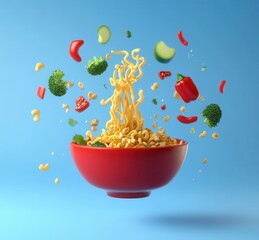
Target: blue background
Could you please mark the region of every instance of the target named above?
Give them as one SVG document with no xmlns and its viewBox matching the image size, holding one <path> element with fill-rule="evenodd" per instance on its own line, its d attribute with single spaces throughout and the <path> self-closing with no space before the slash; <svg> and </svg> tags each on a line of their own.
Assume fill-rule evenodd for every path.
<svg viewBox="0 0 259 240">
<path fill-rule="evenodd" d="M 60 1 L 8 1 L 0 0 L 0 7 L 0 144 L 0 239 L 150 239 L 258 239 L 259 233 L 259 161 L 257 156 L 258 146 L 258 117 L 259 19 L 258 14 L 259 2 L 255 0 L 237 1 L 226 0 L 212 1 L 171 1 L 167 0 L 153 1 Z M 153 191 L 149 198 L 126 200 L 110 198 L 103 191 L 92 186 L 81 177 L 73 163 L 68 145 L 75 133 L 84 134 L 90 127 L 89 122 L 95 118 L 100 120 L 97 135 L 109 118 L 108 107 L 99 106 L 99 99 L 110 97 L 112 90 L 108 80 L 112 73 L 114 64 L 120 62 L 120 57 L 112 56 L 108 70 L 99 77 L 91 77 L 83 67 L 93 55 L 102 56 L 114 49 L 130 51 L 134 48 L 141 48 L 140 55 L 146 56 L 147 62 L 144 68 L 144 76 L 136 85 L 136 91 L 141 88 L 145 91 L 145 101 L 140 108 L 146 121 L 146 127 L 150 127 L 155 113 L 160 115 L 159 125 L 164 127 L 169 135 L 189 141 L 189 148 L 185 163 L 175 179 L 164 187 Z M 189 134 L 190 126 L 181 124 L 176 120 L 181 102 L 173 98 L 174 84 L 177 73 L 189 75 L 194 79 L 206 101 L 197 101 L 186 105 L 188 115 L 199 114 L 205 105 L 212 102 L 220 104 L 224 116 L 216 130 L 220 135 L 219 140 L 213 140 L 210 136 L 214 129 L 209 129 L 201 120 L 194 124 L 196 135 Z M 47 86 L 48 78 L 54 69 L 61 69 L 66 73 L 65 78 L 76 83 L 82 81 L 85 85 L 85 91 L 75 86 L 62 98 L 53 97 L 48 90 L 43 101 L 35 94 L 39 85 Z M 168 64 L 157 63 L 153 55 L 154 46 L 160 39 L 177 50 L 175 58 Z M 81 114 L 72 111 L 75 98 L 94 90 L 98 95 L 98 100 L 92 101 L 89 109 Z M 80 50 L 83 61 L 78 63 L 71 59 L 68 52 L 69 44 L 73 39 L 82 39 L 86 42 Z M 113 35 L 107 45 L 100 45 L 97 40 L 97 28 L 103 24 L 109 25 Z M 173 76 L 162 81 L 156 76 L 159 70 L 170 70 Z M 41 110 L 41 121 L 33 123 L 31 112 L 35 107 Z M 177 37 L 178 30 L 183 31 L 184 37 L 190 42 L 188 47 L 182 46 Z M 39 164 L 48 162 L 52 166 L 48 172 L 39 172 Z M 227 80 L 224 94 L 219 94 L 218 87 L 222 78 Z M 35 64 L 39 61 L 45 62 L 45 68 L 35 73 Z M 79 122 L 73 128 L 66 123 L 70 116 Z M 69 104 L 72 110 L 67 114 L 61 107 L 63 103 Z M 197 135 L 204 130 L 208 131 L 209 137 L 201 139 Z M 160 88 L 154 92 L 149 87 L 157 80 Z M 168 114 L 172 119 L 166 124 L 160 119 Z M 162 98 L 168 107 L 165 111 L 161 111 Z M 132 31 L 132 38 L 126 38 L 125 30 Z M 157 107 L 150 101 L 155 97 L 159 100 Z M 209 161 L 205 166 L 200 163 L 206 156 Z M 61 182 L 58 186 L 53 182 L 57 176 Z M 201 71 L 202 64 L 206 66 L 206 71 Z"/>
</svg>

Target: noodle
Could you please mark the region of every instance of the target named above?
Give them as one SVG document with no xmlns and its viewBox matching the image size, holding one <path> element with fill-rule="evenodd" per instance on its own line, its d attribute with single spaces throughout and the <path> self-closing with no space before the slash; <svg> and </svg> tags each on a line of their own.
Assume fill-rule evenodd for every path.
<svg viewBox="0 0 259 240">
<path fill-rule="evenodd" d="M 102 129 L 101 136 L 93 137 L 91 132 L 87 130 L 86 137 L 87 145 L 92 145 L 98 142 L 102 142 L 106 147 L 119 148 L 144 147 L 155 147 L 172 145 L 183 144 L 177 142 L 177 140 L 171 138 L 165 134 L 164 130 L 156 133 L 147 128 L 143 128 L 144 124 L 144 120 L 138 108 L 144 99 L 144 95 L 143 90 L 139 90 L 137 101 L 135 98 L 135 93 L 132 85 L 139 80 L 143 75 L 142 69 L 146 61 L 145 57 L 139 57 L 138 53 L 141 49 L 135 49 L 131 52 L 131 56 L 135 63 L 135 65 L 130 59 L 129 61 L 130 53 L 124 50 L 120 51 L 112 51 L 113 54 L 124 54 L 123 60 L 121 61 L 122 65 L 116 64 L 112 77 L 109 79 L 111 84 L 114 88 L 113 95 L 109 98 L 105 100 L 103 98 L 100 102 L 101 105 L 106 105 L 111 103 L 110 110 L 110 120 L 106 122 L 106 129 Z"/>
</svg>

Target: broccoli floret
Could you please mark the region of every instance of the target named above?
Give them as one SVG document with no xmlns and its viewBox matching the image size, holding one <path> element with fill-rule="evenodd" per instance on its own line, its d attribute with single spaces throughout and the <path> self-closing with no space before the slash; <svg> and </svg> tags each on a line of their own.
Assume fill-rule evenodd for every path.
<svg viewBox="0 0 259 240">
<path fill-rule="evenodd" d="M 77 135 L 74 135 L 73 139 L 73 143 L 80 145 L 86 146 L 84 145 L 86 145 L 86 143 L 83 136 L 79 134 L 75 134 Z"/>
<path fill-rule="evenodd" d="M 106 147 L 106 145 L 101 142 L 100 143 L 99 141 L 95 143 L 91 146 L 100 147 Z"/>
<path fill-rule="evenodd" d="M 202 116 L 204 117 L 204 121 L 208 126 L 212 128 L 213 127 L 217 126 L 218 122 L 219 123 L 222 116 L 222 112 L 218 104 L 210 104 L 206 106 L 202 112 Z"/>
<path fill-rule="evenodd" d="M 108 65 L 107 61 L 103 58 L 102 57 L 96 58 L 98 57 L 94 56 L 94 60 L 89 60 L 88 63 L 87 69 L 90 74 L 93 75 L 99 75 L 101 74 L 107 69 Z"/>
<path fill-rule="evenodd" d="M 66 82 L 62 80 L 63 76 L 64 76 L 64 72 L 61 70 L 55 70 L 49 78 L 48 86 L 51 93 L 56 96 L 62 96 L 66 94 L 67 90 Z"/>
</svg>

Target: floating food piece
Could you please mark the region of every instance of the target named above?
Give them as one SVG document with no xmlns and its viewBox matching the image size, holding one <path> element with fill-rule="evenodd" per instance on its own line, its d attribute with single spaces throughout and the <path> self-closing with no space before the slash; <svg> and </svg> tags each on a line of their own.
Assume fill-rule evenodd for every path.
<svg viewBox="0 0 259 240">
<path fill-rule="evenodd" d="M 204 96 L 200 96 L 201 101 L 204 101 L 205 99 L 205 97 Z"/>
<path fill-rule="evenodd" d="M 87 67 L 86 67 L 89 74 L 94 75 L 92 76 L 99 75 L 100 75 L 107 69 L 108 65 L 107 61 L 103 58 L 101 57 L 97 58 L 99 57 L 94 56 L 93 60 L 89 60 L 88 63 Z"/>
<path fill-rule="evenodd" d="M 159 119 L 159 115 L 157 114 L 155 114 L 154 117 L 155 119 Z"/>
<path fill-rule="evenodd" d="M 131 38 L 132 36 L 131 32 L 128 30 L 124 33 L 126 33 L 127 38 Z"/>
<path fill-rule="evenodd" d="M 208 161 L 208 159 L 206 158 L 204 158 L 201 163 L 204 164 L 206 164 Z"/>
<path fill-rule="evenodd" d="M 51 155 L 54 156 L 55 154 L 55 152 L 51 152 Z"/>
<path fill-rule="evenodd" d="M 205 71 L 206 70 L 206 66 L 202 66 L 201 71 Z"/>
<path fill-rule="evenodd" d="M 189 124 L 195 122 L 199 119 L 198 118 L 197 116 L 186 117 L 182 115 L 178 115 L 177 117 L 178 121 L 182 122 L 180 123 Z"/>
<path fill-rule="evenodd" d="M 157 101 L 155 97 L 153 100 L 152 98 L 152 102 L 156 105 L 157 105 Z"/>
<path fill-rule="evenodd" d="M 221 94 L 222 93 L 224 92 L 225 84 L 226 84 L 226 80 L 222 80 L 219 86 L 219 90 Z"/>
<path fill-rule="evenodd" d="M 213 133 L 212 134 L 212 138 L 214 139 L 218 139 L 219 138 L 219 134 L 215 132 Z"/>
<path fill-rule="evenodd" d="M 69 112 L 70 109 L 68 105 L 66 104 L 62 104 L 62 108 L 64 108 L 66 113 Z"/>
<path fill-rule="evenodd" d="M 106 57 L 107 60 L 110 60 L 111 58 L 111 54 L 107 53 L 105 57 Z"/>
<path fill-rule="evenodd" d="M 37 92 L 37 96 L 42 99 L 43 99 L 45 94 L 46 88 L 41 86 L 39 86 Z"/>
<path fill-rule="evenodd" d="M 56 183 L 54 184 L 59 184 L 60 183 L 60 179 L 59 178 L 55 178 L 54 182 Z"/>
<path fill-rule="evenodd" d="M 168 115 L 166 116 L 165 116 L 163 120 L 165 121 L 163 122 L 168 122 L 170 120 L 170 116 Z"/>
<path fill-rule="evenodd" d="M 190 130 L 191 135 L 192 134 L 195 134 L 195 130 L 193 126 Z"/>
<path fill-rule="evenodd" d="M 64 72 L 62 70 L 58 69 L 58 70 L 53 71 L 52 75 L 49 78 L 48 86 L 51 93 L 56 96 L 60 96 L 58 97 L 65 95 L 67 91 L 66 81 L 63 81 L 62 79 L 64 76 Z"/>
<path fill-rule="evenodd" d="M 90 104 L 89 103 L 83 96 L 80 96 L 76 101 L 76 106 L 75 110 L 78 112 L 81 112 L 88 108 Z"/>
<path fill-rule="evenodd" d="M 36 109 L 35 109 L 31 111 L 31 114 L 34 115 L 33 121 L 36 122 L 38 122 L 40 119 L 40 110 Z"/>
<path fill-rule="evenodd" d="M 158 74 L 159 78 L 162 80 L 163 80 L 167 77 L 171 76 L 171 72 L 169 71 L 160 71 Z"/>
<path fill-rule="evenodd" d="M 70 53 L 70 55 L 75 61 L 80 62 L 81 62 L 82 59 L 81 58 L 79 54 L 79 51 L 80 47 L 84 44 L 84 41 L 82 40 L 75 40 L 71 42 L 69 51 Z"/>
<path fill-rule="evenodd" d="M 102 27 L 101 25 L 97 31 L 98 33 L 98 42 L 102 44 L 104 44 L 108 43 L 108 40 L 109 42 L 111 36 L 111 32 L 109 28 L 110 27 L 105 26 L 107 25 L 102 25 Z"/>
<path fill-rule="evenodd" d="M 66 81 L 67 86 L 69 87 L 73 87 L 74 85 L 74 83 L 69 81 Z"/>
<path fill-rule="evenodd" d="M 188 41 L 185 40 L 183 36 L 183 34 L 180 30 L 178 33 L 178 37 L 180 41 L 184 46 L 188 46 Z"/>
<path fill-rule="evenodd" d="M 91 91 L 88 93 L 88 98 L 89 100 L 93 100 L 97 98 L 97 94 Z"/>
<path fill-rule="evenodd" d="M 84 84 L 82 82 L 78 82 L 78 86 L 82 91 L 84 88 Z"/>
<path fill-rule="evenodd" d="M 36 62 L 35 71 L 39 71 L 46 66 L 43 64 L 45 63 L 39 62 L 37 64 Z"/>
<path fill-rule="evenodd" d="M 93 119 L 91 122 L 91 126 L 98 126 L 99 122 L 99 120 L 97 119 Z"/>
<path fill-rule="evenodd" d="M 175 85 L 175 89 L 183 101 L 187 103 L 195 100 L 199 97 L 199 92 L 196 86 L 193 81 L 190 77 L 181 75 L 182 74 L 177 74 L 178 79 Z"/>
<path fill-rule="evenodd" d="M 165 104 L 161 106 L 161 110 L 165 110 L 166 108 L 166 104 Z"/>
<path fill-rule="evenodd" d="M 199 137 L 202 138 L 208 135 L 206 131 L 203 131 L 200 135 L 199 133 Z"/>
<path fill-rule="evenodd" d="M 181 106 L 180 109 L 181 112 L 185 113 L 186 111 L 186 110 L 185 106 Z"/>
<path fill-rule="evenodd" d="M 163 63 L 167 63 L 171 61 L 175 55 L 176 51 L 175 49 L 168 46 L 162 41 L 159 41 L 155 46 L 154 54 L 156 59 L 160 62 Z"/>
<path fill-rule="evenodd" d="M 68 124 L 73 127 L 74 126 L 77 124 L 77 121 L 72 118 L 69 118 L 68 120 Z"/>
<path fill-rule="evenodd" d="M 107 88 L 106 83 L 105 85 L 104 83 L 104 88 L 108 89 Z"/>
<path fill-rule="evenodd" d="M 174 97 L 176 98 L 180 98 L 180 97 L 177 91 L 174 92 Z"/>
<path fill-rule="evenodd" d="M 157 89 L 159 86 L 158 82 L 156 82 L 151 86 L 151 90 L 153 90 L 153 91 Z"/>
<path fill-rule="evenodd" d="M 156 128 L 157 126 L 157 122 L 153 122 L 152 127 L 152 128 Z"/>
<path fill-rule="evenodd" d="M 43 171 L 47 171 L 49 169 L 50 165 L 51 164 L 47 163 L 45 164 L 40 164 L 39 166 L 39 170 Z"/>
<path fill-rule="evenodd" d="M 207 105 L 202 112 L 202 116 L 204 117 L 204 123 L 208 125 L 208 126 L 212 128 L 212 127 L 216 127 L 218 123 L 219 123 L 222 116 L 222 112 L 221 109 L 218 104 L 212 104 L 214 103 Z"/>
</svg>

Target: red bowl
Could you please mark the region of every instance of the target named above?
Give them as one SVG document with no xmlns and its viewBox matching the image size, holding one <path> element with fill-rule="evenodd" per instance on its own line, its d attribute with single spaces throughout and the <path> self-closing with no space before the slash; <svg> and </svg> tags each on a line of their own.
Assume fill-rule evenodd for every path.
<svg viewBox="0 0 259 240">
<path fill-rule="evenodd" d="M 108 195 L 112 197 L 123 198 L 137 198 L 149 196 L 151 190 L 161 187 L 168 183 L 177 173 L 184 162 L 188 147 L 188 143 L 185 141 L 180 145 L 149 148 L 107 148 L 99 147 L 83 146 L 72 143 L 70 145 L 71 154 L 78 169 L 85 179 L 90 183 L 95 186 L 106 190 Z"/>
</svg>

